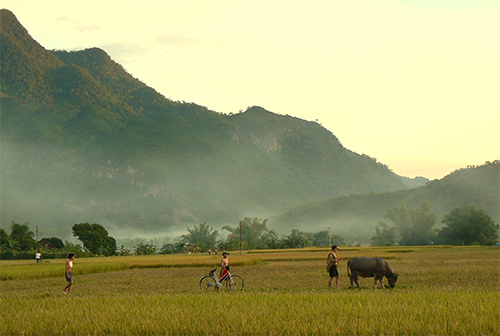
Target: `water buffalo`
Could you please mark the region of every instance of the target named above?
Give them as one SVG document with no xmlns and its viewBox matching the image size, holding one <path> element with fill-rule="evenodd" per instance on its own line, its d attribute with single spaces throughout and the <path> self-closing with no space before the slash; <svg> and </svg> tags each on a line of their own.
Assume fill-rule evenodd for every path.
<svg viewBox="0 0 500 336">
<path fill-rule="evenodd" d="M 358 281 L 359 276 L 364 277 L 375 277 L 374 288 L 376 288 L 377 280 L 379 280 L 382 288 L 385 288 L 383 282 L 383 278 L 385 275 L 387 279 L 391 288 L 394 288 L 398 277 L 398 273 L 394 273 L 391 269 L 386 261 L 381 258 L 377 257 L 356 257 L 348 261 L 347 266 L 347 270 L 349 278 L 350 276 L 351 287 L 354 288 L 354 282 L 360 288 L 361 288 Z"/>
</svg>

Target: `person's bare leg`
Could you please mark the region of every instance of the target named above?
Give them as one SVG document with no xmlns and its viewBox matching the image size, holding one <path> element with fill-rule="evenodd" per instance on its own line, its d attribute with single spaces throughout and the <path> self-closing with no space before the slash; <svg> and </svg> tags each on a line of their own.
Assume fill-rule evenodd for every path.
<svg viewBox="0 0 500 336">
<path fill-rule="evenodd" d="M 63 292 L 67 293 L 68 294 L 70 293 L 71 287 L 73 283 L 73 281 L 72 281 L 64 288 Z"/>
</svg>

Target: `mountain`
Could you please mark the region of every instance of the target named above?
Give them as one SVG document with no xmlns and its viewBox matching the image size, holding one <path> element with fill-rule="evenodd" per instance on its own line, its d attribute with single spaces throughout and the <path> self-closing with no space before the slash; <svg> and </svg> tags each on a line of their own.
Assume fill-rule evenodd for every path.
<svg viewBox="0 0 500 336">
<path fill-rule="evenodd" d="M 354 194 L 386 192 L 407 189 L 408 181 L 390 171 L 388 167 L 365 155 L 359 155 L 345 148 L 335 136 L 317 123 L 271 112 L 255 105 L 242 113 L 228 115 L 215 112 L 194 103 L 179 102 L 168 99 L 129 74 L 103 50 L 94 48 L 73 52 L 47 50 L 35 41 L 9 10 L 1 9 L 0 13 L 2 82 L 0 94 L 2 111 L 1 134 L 1 225 L 8 229 L 9 221 L 28 222 L 39 226 L 43 236 L 57 236 L 64 239 L 71 236 L 71 226 L 76 223 L 95 222 L 104 225 L 113 236 L 126 238 L 135 235 L 161 235 L 183 233 L 186 226 L 205 222 L 217 228 L 227 224 L 233 225 L 245 216 L 268 217 L 309 202 Z"/>
<path fill-rule="evenodd" d="M 268 223 L 279 230 L 288 231 L 293 227 L 305 231 L 310 231 L 310 227 L 320 228 L 324 230 L 330 228 L 332 233 L 341 234 L 349 241 L 358 241 L 368 243 L 379 221 L 390 222 L 383 218 L 387 210 L 403 204 L 408 208 L 419 208 L 424 200 L 428 200 L 430 204 L 430 210 L 438 214 L 439 218 L 436 227 L 441 227 L 441 218 L 457 207 L 464 205 L 469 205 L 486 210 L 495 222 L 500 222 L 500 161 L 488 162 L 481 166 L 470 167 L 458 170 L 439 180 L 430 181 L 426 185 L 412 189 L 384 193 L 343 196 L 303 205 L 288 211 L 280 215 L 271 217 Z"/>
<path fill-rule="evenodd" d="M 416 178 L 401 177 L 401 179 L 406 186 L 411 189 L 412 188 L 414 188 L 422 186 L 429 182 L 430 180 L 426 178 L 421 176 L 414 177 Z"/>
</svg>

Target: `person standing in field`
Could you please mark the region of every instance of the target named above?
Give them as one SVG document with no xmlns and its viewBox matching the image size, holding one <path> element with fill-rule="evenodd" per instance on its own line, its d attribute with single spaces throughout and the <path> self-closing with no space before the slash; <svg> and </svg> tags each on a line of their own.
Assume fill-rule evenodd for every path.
<svg viewBox="0 0 500 336">
<path fill-rule="evenodd" d="M 332 252 L 329 253 L 327 261 L 327 272 L 329 272 L 329 276 L 330 276 L 328 285 L 330 290 L 333 278 L 337 279 L 336 280 L 336 286 L 338 290 L 339 288 L 339 275 L 337 267 L 338 261 L 342 260 L 340 259 L 342 258 L 337 258 L 336 254 L 338 250 L 337 246 L 333 244 L 332 248 Z"/>
<path fill-rule="evenodd" d="M 222 283 L 229 275 L 229 269 L 230 269 L 228 256 L 229 254 L 227 251 L 223 251 L 223 257 L 221 260 L 221 268 L 219 280 Z"/>
<path fill-rule="evenodd" d="M 223 253 L 223 257 L 221 260 L 221 269 L 219 279 L 219 283 L 220 283 L 217 288 L 218 291 L 221 283 L 222 284 L 224 280 L 226 280 L 229 276 L 229 269 L 230 269 L 228 256 L 229 254 L 228 252 L 224 250 L 222 253 Z"/>
<path fill-rule="evenodd" d="M 66 266 L 65 277 L 68 284 L 64 289 L 63 292 L 65 294 L 69 294 L 73 283 L 72 275 L 73 261 L 75 258 L 75 254 L 73 253 L 69 253 L 67 263 L 66 261 Z"/>
<path fill-rule="evenodd" d="M 40 262 L 42 258 L 42 255 L 38 250 L 35 255 L 36 262 L 38 263 Z"/>
</svg>

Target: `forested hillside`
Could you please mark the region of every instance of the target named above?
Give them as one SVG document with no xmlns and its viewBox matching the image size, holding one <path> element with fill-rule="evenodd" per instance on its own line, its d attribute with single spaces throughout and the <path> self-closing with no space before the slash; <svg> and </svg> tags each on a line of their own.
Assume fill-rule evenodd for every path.
<svg viewBox="0 0 500 336">
<path fill-rule="evenodd" d="M 0 10 L 1 39 L 1 69 L 2 75 L 1 96 L 2 112 L 1 135 L 1 226 L 7 228 L 11 220 L 39 225 L 45 234 L 66 238 L 71 235 L 71 226 L 76 223 L 93 222 L 105 225 L 113 236 L 120 238 L 136 235 L 166 235 L 185 230 L 186 225 L 206 222 L 215 227 L 236 223 L 245 216 L 269 217 L 305 203 L 351 194 L 384 192 L 406 189 L 406 181 L 372 158 L 348 151 L 332 133 L 316 123 L 270 112 L 260 107 L 252 107 L 241 113 L 225 115 L 195 104 L 169 100 L 129 74 L 104 51 L 96 48 L 73 52 L 47 50 L 36 42 L 8 10 Z"/>
<path fill-rule="evenodd" d="M 458 170 L 439 180 L 430 181 L 424 186 L 408 190 L 404 190 L 375 194 L 354 195 L 338 197 L 297 207 L 269 220 L 269 226 L 284 231 L 294 228 L 306 231 L 311 227 L 323 229 L 331 228 L 332 233 L 341 234 L 349 241 L 357 240 L 365 243 L 369 242 L 379 221 L 385 221 L 384 216 L 387 210 L 403 204 L 408 208 L 418 209 L 424 200 L 428 200 L 430 204 L 430 211 L 437 213 L 439 217 L 436 228 L 441 226 L 441 218 L 457 207 L 464 205 L 469 205 L 480 209 L 484 209 L 497 224 L 500 220 L 500 161 L 496 160 L 477 167 L 470 167 Z"/>
</svg>

